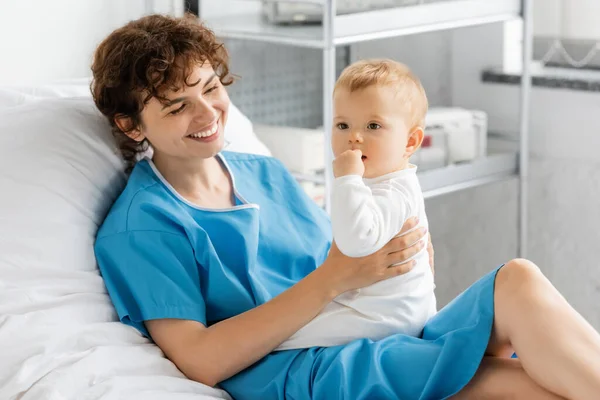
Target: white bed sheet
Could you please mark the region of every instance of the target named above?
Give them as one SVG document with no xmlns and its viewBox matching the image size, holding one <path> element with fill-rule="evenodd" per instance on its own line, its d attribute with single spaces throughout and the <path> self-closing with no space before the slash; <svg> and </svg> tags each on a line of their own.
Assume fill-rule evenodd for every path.
<svg viewBox="0 0 600 400">
<path fill-rule="evenodd" d="M 116 321 L 116 316 L 100 277 L 92 271 L 83 271 L 76 274 L 36 269 L 27 271 L 4 264 L 0 268 L 2 283 L 0 287 L 0 340 L 1 346 L 0 399 L 39 400 L 110 400 L 125 399 L 156 400 L 229 399 L 226 393 L 186 379 L 171 362 L 164 358 L 160 350 L 132 329 Z"/>
</svg>

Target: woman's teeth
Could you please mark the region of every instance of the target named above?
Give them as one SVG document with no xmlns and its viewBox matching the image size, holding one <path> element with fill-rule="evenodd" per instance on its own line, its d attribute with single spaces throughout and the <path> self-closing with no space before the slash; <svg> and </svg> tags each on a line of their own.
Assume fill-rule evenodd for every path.
<svg viewBox="0 0 600 400">
<path fill-rule="evenodd" d="M 188 135 L 189 137 L 196 138 L 202 138 L 209 137 L 217 133 L 218 128 L 218 124 L 216 122 L 210 129 L 200 132 L 195 133 Z"/>
</svg>

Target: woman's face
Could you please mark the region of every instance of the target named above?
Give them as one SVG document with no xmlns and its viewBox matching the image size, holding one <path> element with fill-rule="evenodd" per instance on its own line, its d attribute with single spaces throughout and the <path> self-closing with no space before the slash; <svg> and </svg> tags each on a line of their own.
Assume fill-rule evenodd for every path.
<svg viewBox="0 0 600 400">
<path fill-rule="evenodd" d="M 163 94 L 169 101 L 165 103 L 153 98 L 148 102 L 142 111 L 141 116 L 142 123 L 137 136 L 132 135 L 137 141 L 147 137 L 153 148 L 155 156 L 184 159 L 193 158 L 211 158 L 222 149 L 224 144 L 224 127 L 227 121 L 228 111 L 230 101 L 226 91 L 210 64 L 205 63 L 193 69 L 186 82 L 192 83 L 199 82 L 194 86 L 182 85 L 181 89 L 175 92 L 169 91 Z"/>
</svg>

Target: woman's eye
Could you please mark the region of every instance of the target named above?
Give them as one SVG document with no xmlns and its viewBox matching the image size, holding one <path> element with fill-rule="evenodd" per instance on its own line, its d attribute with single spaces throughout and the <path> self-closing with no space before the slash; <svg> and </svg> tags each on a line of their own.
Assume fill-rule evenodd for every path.
<svg viewBox="0 0 600 400">
<path fill-rule="evenodd" d="M 376 130 L 381 128 L 381 126 L 379 124 L 375 123 L 371 123 L 367 126 L 368 128 L 368 129 L 372 130 Z"/>
<path fill-rule="evenodd" d="M 184 104 L 182 105 L 177 109 L 170 112 L 169 114 L 174 115 L 176 115 L 183 111 L 186 107 L 186 105 Z"/>
<path fill-rule="evenodd" d="M 216 85 L 208 89 L 205 93 L 206 94 L 208 94 L 216 90 L 217 88 L 218 90 L 218 85 Z"/>
<path fill-rule="evenodd" d="M 348 129 L 348 125 L 345 123 L 339 123 L 338 125 L 337 123 L 337 128 L 341 130 L 343 130 Z"/>
</svg>

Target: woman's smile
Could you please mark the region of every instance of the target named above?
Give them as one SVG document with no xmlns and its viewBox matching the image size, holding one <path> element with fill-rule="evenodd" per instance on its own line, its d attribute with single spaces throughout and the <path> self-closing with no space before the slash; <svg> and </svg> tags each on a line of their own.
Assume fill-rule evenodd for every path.
<svg viewBox="0 0 600 400">
<path fill-rule="evenodd" d="M 217 120 L 201 130 L 190 134 L 186 136 L 187 139 L 204 143 L 211 142 L 217 139 L 221 133 L 222 129 L 221 128 L 222 124 L 221 123 L 221 118 L 217 119 Z"/>
</svg>

